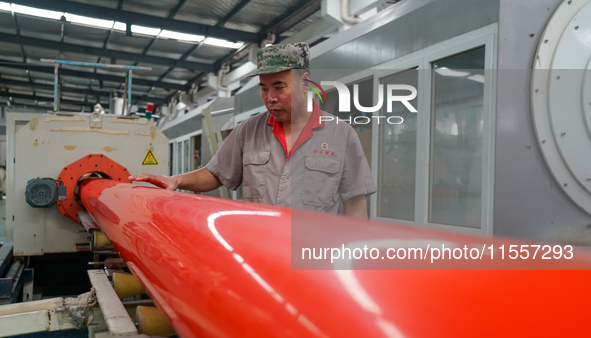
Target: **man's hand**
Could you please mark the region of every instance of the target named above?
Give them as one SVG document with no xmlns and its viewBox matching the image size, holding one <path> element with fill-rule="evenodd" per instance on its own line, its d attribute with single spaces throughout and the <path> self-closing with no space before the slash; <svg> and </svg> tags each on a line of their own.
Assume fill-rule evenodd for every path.
<svg viewBox="0 0 591 338">
<path fill-rule="evenodd" d="M 175 189 L 189 190 L 197 192 L 204 192 L 219 188 L 222 185 L 218 178 L 210 173 L 206 168 L 201 168 L 197 170 L 183 174 L 172 176 L 161 175 L 143 174 L 136 175 L 128 177 L 131 181 L 146 182 L 168 190 L 177 190 Z"/>
<path fill-rule="evenodd" d="M 147 182 L 164 189 L 171 190 L 175 191 L 178 187 L 178 183 L 174 177 L 162 175 L 142 174 L 131 176 L 128 179 L 132 181 Z"/>
</svg>

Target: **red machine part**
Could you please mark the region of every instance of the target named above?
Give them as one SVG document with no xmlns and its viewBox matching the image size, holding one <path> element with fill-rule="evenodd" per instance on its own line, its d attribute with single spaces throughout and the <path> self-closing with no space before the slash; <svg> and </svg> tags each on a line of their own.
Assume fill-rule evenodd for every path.
<svg viewBox="0 0 591 338">
<path fill-rule="evenodd" d="M 67 218 L 78 223 L 77 214 L 82 208 L 75 198 L 76 190 L 77 186 L 84 175 L 95 173 L 100 173 L 102 177 L 109 178 L 116 182 L 122 182 L 129 183 L 128 177 L 130 175 L 126 168 L 125 168 L 109 158 L 101 154 L 90 154 L 65 167 L 59 175 L 58 180 L 62 182 L 66 188 L 66 200 L 57 202 L 57 206 L 61 213 Z"/>
<path fill-rule="evenodd" d="M 290 260 L 294 244 L 314 246 L 321 240 L 345 243 L 384 238 L 437 238 L 448 243 L 472 241 L 494 244 L 494 240 L 324 214 L 300 211 L 119 183 L 111 180 L 89 179 L 80 184 L 80 199 L 122 257 L 169 319 L 180 337 L 223 336 L 405 337 L 512 336 L 576 336 L 588 331 L 587 305 L 591 300 L 588 284 L 591 271 L 495 271 L 337 270 L 293 270 Z M 570 268 L 577 269 L 591 267 L 588 254 L 578 254 Z M 302 236 L 291 231 L 296 224 L 314 236 Z"/>
</svg>

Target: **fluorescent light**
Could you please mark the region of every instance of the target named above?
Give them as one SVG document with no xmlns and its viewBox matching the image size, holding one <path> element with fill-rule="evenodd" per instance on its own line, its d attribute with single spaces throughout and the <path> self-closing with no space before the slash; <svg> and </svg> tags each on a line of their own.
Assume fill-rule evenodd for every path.
<svg viewBox="0 0 591 338">
<path fill-rule="evenodd" d="M 204 44 L 206 44 L 221 47 L 232 48 L 237 49 L 243 46 L 243 43 L 234 43 L 226 40 L 213 38 L 209 38 L 205 39 Z"/>
<path fill-rule="evenodd" d="M 116 30 L 126 31 L 127 24 L 120 22 L 115 22 L 112 28 Z"/>
<path fill-rule="evenodd" d="M 158 36 L 161 30 L 158 28 L 145 27 L 145 26 L 132 25 L 130 30 L 134 33 L 136 33 L 153 36 Z"/>
<path fill-rule="evenodd" d="M 437 73 L 443 76 L 458 77 L 464 77 L 470 75 L 470 73 L 468 72 L 464 72 L 460 71 L 452 70 L 446 67 L 436 68 L 435 70 Z"/>
<path fill-rule="evenodd" d="M 2 2 L 0 2 L 0 10 L 3 11 L 9 11 L 10 13 L 11 9 L 10 3 Z"/>
<path fill-rule="evenodd" d="M 188 34 L 177 32 L 166 30 L 162 30 L 160 33 L 159 37 L 164 38 L 174 39 L 182 41 L 197 42 L 203 40 L 204 36 L 191 34 Z"/>
<path fill-rule="evenodd" d="M 13 11 L 16 13 L 40 17 L 49 19 L 60 20 L 63 16 L 71 23 L 101 28 L 118 30 L 126 32 L 127 26 L 124 22 L 117 22 L 72 14 L 41 9 L 4 2 L 0 2 L 0 11 Z M 197 42 L 202 41 L 205 37 L 201 35 L 189 34 L 155 28 L 136 25 L 131 25 L 131 31 L 134 33 L 151 36 L 158 36 L 163 38 L 174 39 L 187 42 Z M 204 43 L 209 45 L 228 48 L 237 49 L 245 44 L 241 42 L 231 42 L 223 39 L 211 38 L 205 39 Z"/>
<path fill-rule="evenodd" d="M 89 17 L 81 16 L 69 13 L 65 13 L 66 19 L 68 21 L 74 23 L 91 26 L 107 29 L 111 29 L 113 26 L 113 21 L 106 20 L 93 18 Z"/>
<path fill-rule="evenodd" d="M 49 10 L 45 10 L 31 7 L 14 4 L 12 4 L 12 10 L 17 13 L 34 16 L 51 19 L 60 20 L 64 13 L 62 12 L 58 12 Z"/>
<path fill-rule="evenodd" d="M 485 78 L 484 76 L 480 74 L 475 74 L 477 75 L 469 76 L 468 79 L 481 83 L 483 83 L 485 82 Z"/>
</svg>

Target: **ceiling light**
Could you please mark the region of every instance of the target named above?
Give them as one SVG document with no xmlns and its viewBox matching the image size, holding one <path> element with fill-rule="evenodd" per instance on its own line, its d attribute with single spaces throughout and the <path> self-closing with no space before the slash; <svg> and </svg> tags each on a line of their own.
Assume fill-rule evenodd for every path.
<svg viewBox="0 0 591 338">
<path fill-rule="evenodd" d="M 177 32 L 166 30 L 162 30 L 160 33 L 159 37 L 164 38 L 175 39 L 180 41 L 197 42 L 203 40 L 204 36 L 191 34 L 188 34 Z"/>
<path fill-rule="evenodd" d="M 158 36 L 161 30 L 162 29 L 142 26 L 136 25 L 131 25 L 131 32 L 141 34 L 153 36 Z"/>
<path fill-rule="evenodd" d="M 17 13 L 34 16 L 51 19 L 60 20 L 64 13 L 62 12 L 58 12 L 49 10 L 45 10 L 31 7 L 14 4 L 12 4 L 12 10 Z"/>
<path fill-rule="evenodd" d="M 115 22 L 112 28 L 116 30 L 126 31 L 127 24 L 120 22 Z"/>
<path fill-rule="evenodd" d="M 0 2 L 0 11 L 9 11 L 9 12 L 11 11 L 11 7 L 9 3 L 4 2 Z"/>
<path fill-rule="evenodd" d="M 76 15 L 69 13 L 65 14 L 67 21 L 74 23 L 85 25 L 102 28 L 107 29 L 111 29 L 113 26 L 113 21 L 106 20 Z"/>
<path fill-rule="evenodd" d="M 237 49 L 243 46 L 243 43 L 234 43 L 226 40 L 213 38 L 212 39 L 211 37 L 204 40 L 204 44 L 216 46 L 221 47 Z"/>
</svg>

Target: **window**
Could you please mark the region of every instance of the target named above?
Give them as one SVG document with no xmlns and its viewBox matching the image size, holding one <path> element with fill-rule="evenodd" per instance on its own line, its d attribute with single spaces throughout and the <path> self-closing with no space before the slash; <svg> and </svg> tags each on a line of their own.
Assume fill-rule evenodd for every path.
<svg viewBox="0 0 591 338">
<path fill-rule="evenodd" d="M 186 173 L 191 171 L 192 154 L 191 150 L 189 146 L 189 141 L 188 139 L 183 141 L 184 160 L 183 163 L 183 173 Z"/>
<path fill-rule="evenodd" d="M 172 143 L 169 143 L 169 174 L 170 176 L 174 175 L 175 165 L 174 158 L 175 160 L 174 153 L 174 143 L 170 142 Z"/>
<path fill-rule="evenodd" d="M 482 175 L 484 88 L 485 77 L 484 73 L 485 47 L 473 50 L 437 61 L 432 63 L 432 103 L 429 181 L 429 222 L 434 223 L 480 228 L 481 219 Z"/>
<path fill-rule="evenodd" d="M 400 116 L 404 122 L 400 124 L 390 124 L 383 120 L 379 125 L 378 158 L 378 195 L 377 216 L 395 219 L 414 220 L 415 206 L 416 161 L 417 137 L 417 114 L 410 112 L 401 102 L 394 102 L 391 113 L 387 113 L 385 104 L 380 112 L 380 116 Z M 404 84 L 418 88 L 418 70 L 407 70 L 381 79 L 380 83 L 386 88 L 388 84 Z M 417 107 L 418 96 L 409 102 L 413 107 Z"/>
<path fill-rule="evenodd" d="M 176 142 L 177 146 L 177 150 L 175 154 L 176 158 L 176 162 L 175 165 L 176 166 L 175 170 L 175 174 L 181 174 L 182 172 L 182 166 L 181 168 L 182 160 L 182 142 Z"/>
<path fill-rule="evenodd" d="M 492 24 L 376 66 L 374 74 L 374 85 L 402 84 L 414 86 L 417 90 L 417 97 L 408 103 L 418 110 L 416 115 L 395 101 L 390 114 L 384 109 L 374 114 L 400 116 L 405 120 L 399 125 L 374 123 L 373 148 L 374 161 L 372 169 L 379 190 L 372 197 L 371 218 L 428 226 L 438 228 L 493 235 L 493 219 L 495 119 L 496 55 L 498 48 L 496 44 L 498 25 Z"/>
<path fill-rule="evenodd" d="M 191 143 L 193 151 L 193 164 L 191 170 L 195 170 L 200 168 L 201 160 L 201 135 L 198 135 L 191 137 Z"/>
</svg>

